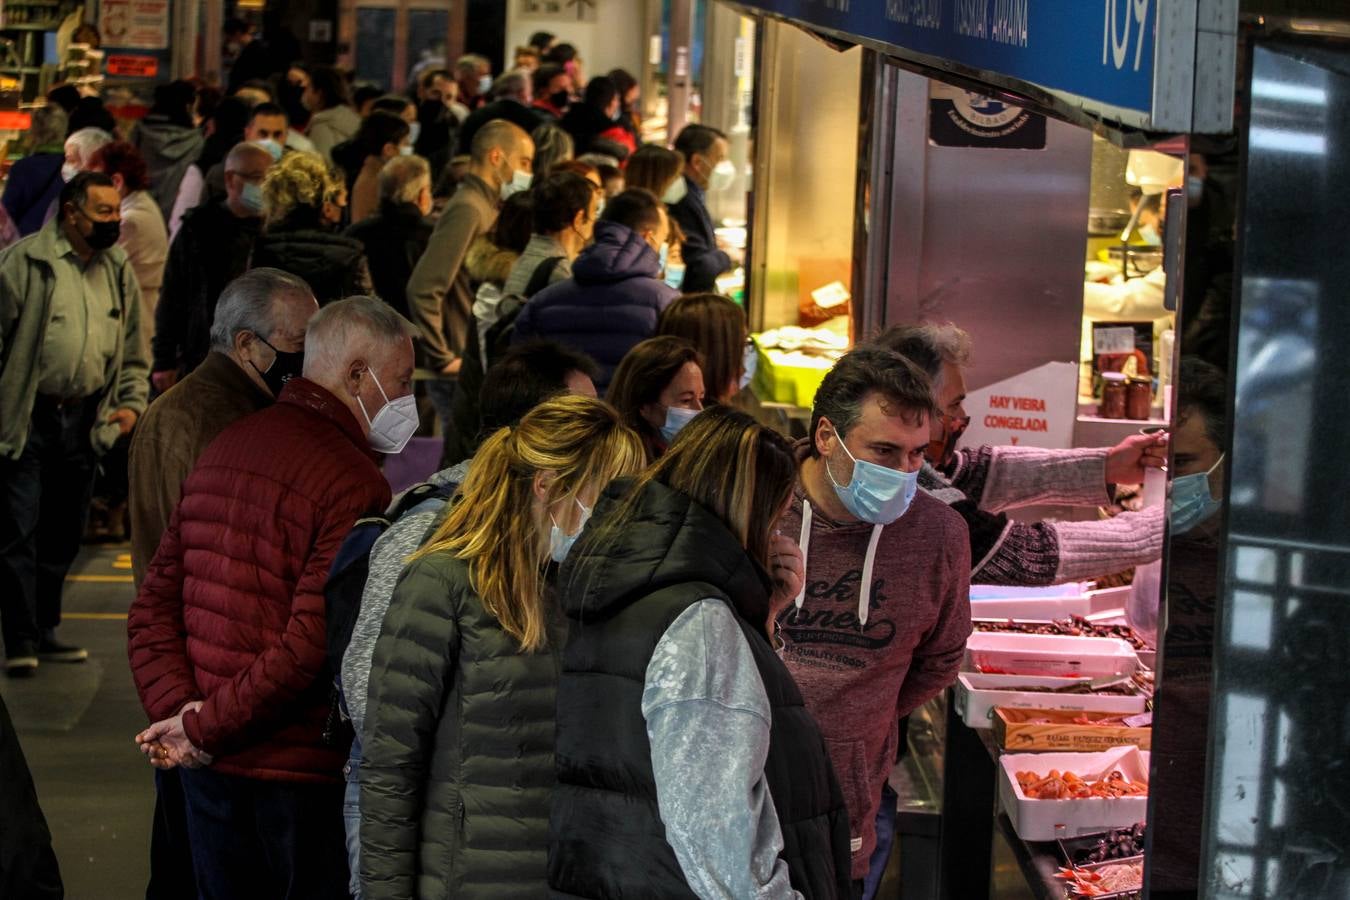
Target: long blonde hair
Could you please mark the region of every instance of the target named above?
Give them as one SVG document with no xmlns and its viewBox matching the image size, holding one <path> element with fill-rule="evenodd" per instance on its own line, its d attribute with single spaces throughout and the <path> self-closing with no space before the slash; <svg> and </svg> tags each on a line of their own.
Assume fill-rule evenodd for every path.
<svg viewBox="0 0 1350 900">
<path fill-rule="evenodd" d="M 516 426 L 499 429 L 479 449 L 451 512 L 429 541 L 412 559 L 448 551 L 468 563 L 471 583 L 486 609 L 525 652 L 535 652 L 547 646 L 547 616 L 544 602 L 540 542 L 532 511 L 534 477 L 541 472 L 556 473 L 544 502 L 575 501 L 584 488 L 602 488 L 614 479 L 635 473 L 644 465 L 644 450 L 636 432 L 624 425 L 616 411 L 603 401 L 577 395 L 563 395 L 545 401 L 525 415 Z"/>
</svg>

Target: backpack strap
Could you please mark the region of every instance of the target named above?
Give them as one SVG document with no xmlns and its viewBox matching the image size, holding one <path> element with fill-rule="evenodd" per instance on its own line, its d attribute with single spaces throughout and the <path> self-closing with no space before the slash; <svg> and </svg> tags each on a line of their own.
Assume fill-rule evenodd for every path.
<svg viewBox="0 0 1350 900">
<path fill-rule="evenodd" d="M 544 260 L 536 267 L 522 293 L 526 298 L 530 298 L 550 284 L 552 276 L 564 257 L 556 256 Z"/>
</svg>

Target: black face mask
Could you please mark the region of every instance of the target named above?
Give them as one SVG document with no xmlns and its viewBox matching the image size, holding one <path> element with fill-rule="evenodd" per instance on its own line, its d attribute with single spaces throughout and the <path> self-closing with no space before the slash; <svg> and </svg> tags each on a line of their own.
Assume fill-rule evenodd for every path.
<svg viewBox="0 0 1350 900">
<path fill-rule="evenodd" d="M 286 383 L 293 378 L 300 376 L 303 370 L 304 353 L 280 351 L 259 335 L 257 339 L 274 351 L 274 360 L 266 371 L 260 370 L 250 359 L 250 364 L 259 374 L 274 397 L 278 397 Z"/>
<path fill-rule="evenodd" d="M 571 98 L 569 92 L 565 91 L 557 91 L 549 95 L 548 100 L 555 108 L 561 109 L 568 106 Z"/>
<path fill-rule="evenodd" d="M 79 210 L 80 214 L 92 225 L 90 233 L 84 236 L 85 241 L 95 250 L 104 250 L 113 246 L 120 237 L 120 220 L 104 221 L 93 220 L 84 210 Z"/>
</svg>

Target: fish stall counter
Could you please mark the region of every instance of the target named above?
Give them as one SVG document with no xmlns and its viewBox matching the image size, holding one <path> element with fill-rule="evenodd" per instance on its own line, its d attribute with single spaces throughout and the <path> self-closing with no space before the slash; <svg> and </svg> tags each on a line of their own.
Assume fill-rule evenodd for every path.
<svg viewBox="0 0 1350 900">
<path fill-rule="evenodd" d="M 971 592 L 974 626 L 957 684 L 920 714 L 916 733 L 941 732 L 941 749 L 925 763 L 943 767 L 939 868 L 945 897 L 990 897 L 997 843 L 1005 843 L 1034 896 L 1048 900 L 1082 897 L 1136 898 L 1142 890 L 1152 719 L 1153 674 L 1147 642 L 1125 622 L 1121 605 L 1128 588 L 1095 589 L 1089 582 L 1046 588 L 1009 588 L 975 585 Z M 980 859 L 991 860 L 988 869 L 970 863 Z"/>
</svg>

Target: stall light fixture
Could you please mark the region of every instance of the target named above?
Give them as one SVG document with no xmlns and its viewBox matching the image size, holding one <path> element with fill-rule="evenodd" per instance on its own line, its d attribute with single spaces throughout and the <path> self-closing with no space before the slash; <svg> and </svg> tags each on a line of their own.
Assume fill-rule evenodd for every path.
<svg viewBox="0 0 1350 900">
<path fill-rule="evenodd" d="M 1255 79 L 1252 84 L 1252 93 L 1255 98 L 1279 101 L 1294 104 L 1314 106 L 1327 106 L 1328 95 L 1326 89 L 1266 79 Z"/>
<path fill-rule="evenodd" d="M 1325 135 L 1316 133 L 1291 131 L 1272 128 L 1252 127 L 1250 131 L 1250 144 L 1252 148 L 1293 154 L 1325 156 L 1327 151 L 1327 143 Z"/>
</svg>

